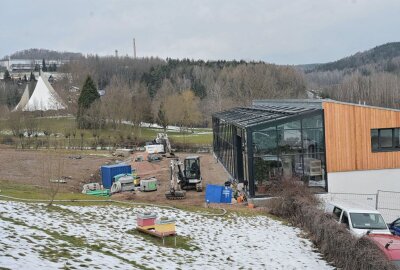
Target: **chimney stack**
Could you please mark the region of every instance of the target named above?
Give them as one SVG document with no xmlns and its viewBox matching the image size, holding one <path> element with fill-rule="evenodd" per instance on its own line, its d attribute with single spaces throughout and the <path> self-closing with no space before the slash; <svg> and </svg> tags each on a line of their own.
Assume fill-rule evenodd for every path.
<svg viewBox="0 0 400 270">
<path fill-rule="evenodd" d="M 135 38 L 133 38 L 133 47 L 134 57 L 136 60 L 136 49 Z"/>
</svg>

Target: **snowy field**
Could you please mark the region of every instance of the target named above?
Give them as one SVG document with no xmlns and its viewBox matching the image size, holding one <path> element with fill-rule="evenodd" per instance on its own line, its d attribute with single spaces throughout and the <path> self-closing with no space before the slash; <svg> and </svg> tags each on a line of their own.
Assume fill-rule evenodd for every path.
<svg viewBox="0 0 400 270">
<path fill-rule="evenodd" d="M 49 209 L 46 205 L 0 201 L 0 267 L 20 270 L 27 269 L 197 269 L 334 269 L 323 260 L 318 252 L 314 250 L 310 241 L 300 237 L 301 230 L 290 227 L 264 216 L 243 217 L 230 214 L 223 217 L 208 217 L 193 212 L 147 207 L 130 208 L 113 206 L 92 206 L 88 207 L 68 206 L 57 206 Z M 152 211 L 160 215 L 177 218 L 177 234 L 190 237 L 187 248 L 179 247 L 175 248 L 162 246 L 162 242 L 155 242 L 131 232 L 136 226 L 136 213 Z"/>
</svg>

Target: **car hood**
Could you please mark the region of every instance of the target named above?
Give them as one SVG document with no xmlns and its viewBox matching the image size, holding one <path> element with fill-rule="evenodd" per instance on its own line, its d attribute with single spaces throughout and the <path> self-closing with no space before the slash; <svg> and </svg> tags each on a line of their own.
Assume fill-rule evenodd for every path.
<svg viewBox="0 0 400 270">
<path fill-rule="evenodd" d="M 374 230 L 364 229 L 360 229 L 352 228 L 351 233 L 357 237 L 361 237 L 367 234 L 367 232 L 371 233 L 372 234 L 385 234 L 392 235 L 392 234 L 389 229 L 378 229 Z"/>
</svg>

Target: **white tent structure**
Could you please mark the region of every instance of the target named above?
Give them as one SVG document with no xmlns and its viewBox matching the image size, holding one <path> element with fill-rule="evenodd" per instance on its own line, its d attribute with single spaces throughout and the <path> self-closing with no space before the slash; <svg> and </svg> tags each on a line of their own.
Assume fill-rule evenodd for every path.
<svg viewBox="0 0 400 270">
<path fill-rule="evenodd" d="M 66 105 L 65 105 L 60 97 L 55 91 L 44 75 L 42 73 L 39 77 L 35 88 L 28 102 L 22 107 L 22 111 L 38 111 L 59 110 L 66 109 Z M 24 98 L 25 91 L 23 96 Z M 20 102 L 21 104 L 22 97 Z"/>
<path fill-rule="evenodd" d="M 29 100 L 29 85 L 27 84 L 23 94 L 19 102 L 13 111 L 21 110 L 25 107 Z"/>
</svg>

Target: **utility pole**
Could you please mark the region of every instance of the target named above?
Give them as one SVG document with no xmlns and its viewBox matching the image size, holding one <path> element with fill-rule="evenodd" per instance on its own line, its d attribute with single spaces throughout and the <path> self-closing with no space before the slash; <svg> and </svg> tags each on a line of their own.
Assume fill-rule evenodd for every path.
<svg viewBox="0 0 400 270">
<path fill-rule="evenodd" d="M 136 49 L 135 38 L 133 38 L 133 47 L 134 57 L 136 60 Z"/>
</svg>

